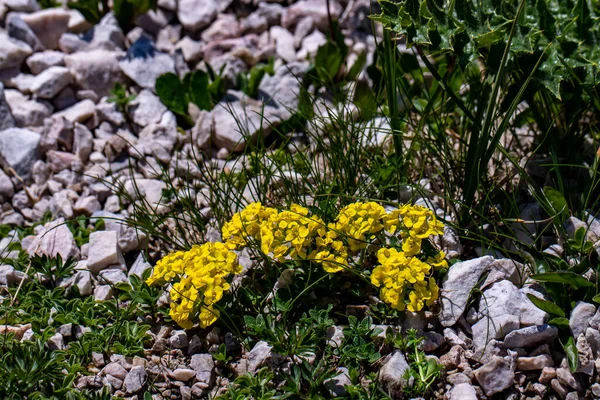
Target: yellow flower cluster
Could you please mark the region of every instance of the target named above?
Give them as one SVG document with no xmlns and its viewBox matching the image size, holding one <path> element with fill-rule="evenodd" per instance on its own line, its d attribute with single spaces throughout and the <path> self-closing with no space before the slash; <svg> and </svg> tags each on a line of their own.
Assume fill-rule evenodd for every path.
<svg viewBox="0 0 600 400">
<path fill-rule="evenodd" d="M 447 267 L 444 252 L 422 261 L 421 246 L 424 239 L 443 233 L 443 225 L 427 207 L 404 205 L 388 213 L 381 205 L 374 202 L 357 202 L 344 207 L 333 222 L 327 224 L 318 217 L 310 216 L 308 209 L 295 204 L 283 212 L 254 202 L 235 215 L 222 228 L 223 243 L 209 243 L 194 247 L 186 252 L 180 251 L 169 254 L 157 263 L 152 276 L 148 280 L 148 284 L 171 282 L 171 316 L 181 327 L 188 328 L 193 326 L 193 321 L 199 319 L 201 327 L 207 327 L 218 319 L 219 313 L 215 306 L 229 287 L 228 276 L 242 272 L 233 251 L 249 246 L 259 249 L 265 254 L 279 261 L 288 259 L 311 260 L 320 263 L 326 272 L 333 273 L 349 268 L 354 256 L 374 242 L 380 247 L 377 253 L 378 264 L 371 273 L 371 283 L 379 288 L 382 300 L 399 310 L 419 311 L 426 305 L 430 305 L 438 299 L 439 289 L 432 275 L 434 268 Z M 402 242 L 401 251 L 393 247 L 384 247 L 389 234 L 396 235 Z"/>
<path fill-rule="evenodd" d="M 201 327 L 205 328 L 215 322 L 219 316 L 219 311 L 214 306 L 223 296 L 224 291 L 228 290 L 230 286 L 227 279 L 231 274 L 240 274 L 242 267 L 238 264 L 236 254 L 232 252 L 222 243 L 206 243 L 199 246 L 194 246 L 188 251 L 179 251 L 169 254 L 157 263 L 152 276 L 147 280 L 148 284 L 163 284 L 167 282 L 172 283 L 170 291 L 171 303 L 170 315 L 182 328 L 192 328 L 194 320 L 198 319 Z"/>
</svg>

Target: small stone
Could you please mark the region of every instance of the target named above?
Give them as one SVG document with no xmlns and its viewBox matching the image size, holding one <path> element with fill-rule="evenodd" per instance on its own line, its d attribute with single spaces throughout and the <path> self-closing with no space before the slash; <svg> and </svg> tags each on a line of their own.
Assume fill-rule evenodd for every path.
<svg viewBox="0 0 600 400">
<path fill-rule="evenodd" d="M 556 369 L 551 367 L 544 367 L 540 375 L 539 380 L 542 384 L 548 385 L 551 381 L 557 377 Z"/>
<path fill-rule="evenodd" d="M 389 387 L 396 387 L 398 386 L 403 387 L 407 383 L 404 377 L 405 372 L 409 367 L 409 366 L 404 356 L 400 351 L 395 351 L 381 368 L 379 372 L 379 380 Z"/>
<path fill-rule="evenodd" d="M 188 346 L 188 341 L 187 334 L 182 330 L 176 330 L 171 333 L 171 336 L 168 341 L 169 341 L 169 345 L 173 348 L 180 349 L 184 348 Z"/>
<path fill-rule="evenodd" d="M 36 236 L 26 250 L 31 255 L 46 255 L 50 257 L 56 257 L 59 253 L 64 262 L 69 258 L 77 258 L 80 252 L 73 235 L 65 223 L 64 219 L 60 218 L 45 225 Z"/>
<path fill-rule="evenodd" d="M 175 64 L 174 60 L 170 55 L 157 51 L 149 40 L 143 36 L 134 43 L 128 50 L 126 57 L 119 62 L 119 66 L 125 75 L 129 77 L 140 86 L 144 88 L 154 89 L 156 80 L 159 76 L 169 72 L 175 74 Z"/>
<path fill-rule="evenodd" d="M 551 388 L 562 398 L 566 398 L 566 397 L 568 393 L 568 389 L 563 386 L 559 381 L 558 379 L 553 379 L 551 382 Z"/>
<path fill-rule="evenodd" d="M 92 100 L 87 99 L 79 102 L 68 108 L 63 110 L 55 115 L 57 117 L 62 117 L 72 122 L 77 122 L 81 123 L 84 122 L 94 115 L 95 111 L 95 105 Z"/>
<path fill-rule="evenodd" d="M 192 369 L 196 372 L 196 380 L 205 388 L 211 387 L 213 385 L 215 377 L 214 370 L 214 362 L 212 356 L 209 354 L 194 354 L 191 358 L 190 365 Z"/>
<path fill-rule="evenodd" d="M 294 37 L 288 30 L 278 26 L 273 26 L 270 30 L 271 37 L 275 38 L 277 55 L 281 58 L 286 62 L 292 62 L 296 60 L 296 53 L 294 47 Z"/>
<path fill-rule="evenodd" d="M 216 2 L 211 0 L 179 0 L 177 16 L 184 28 L 193 32 L 197 31 L 210 25 L 217 16 L 218 10 Z"/>
<path fill-rule="evenodd" d="M 39 98 L 50 99 L 54 97 L 63 89 L 72 82 L 72 76 L 67 68 L 59 66 L 54 66 L 45 70 L 34 78 L 31 84 L 31 92 Z"/>
<path fill-rule="evenodd" d="M 329 391 L 332 397 L 339 397 L 347 395 L 346 386 L 353 385 L 349 377 L 349 372 L 347 368 L 343 367 L 338 367 L 336 371 L 337 375 L 324 381 L 323 384 Z"/>
<path fill-rule="evenodd" d="M 545 324 L 545 325 L 532 326 L 512 331 L 513 332 L 508 333 L 504 339 L 504 346 L 507 348 L 515 348 L 532 347 L 537 346 L 543 343 L 552 343 L 558 336 L 558 330 L 556 327 Z"/>
<path fill-rule="evenodd" d="M 87 263 L 89 269 L 93 272 L 98 272 L 114 264 L 122 264 L 122 258 L 117 239 L 117 232 L 111 231 L 97 231 L 90 234 L 88 262 Z"/>
<path fill-rule="evenodd" d="M 569 387 L 577 391 L 582 391 L 582 386 L 572 373 L 570 371 L 568 367 L 561 367 L 556 370 L 557 378 L 560 383 Z"/>
<path fill-rule="evenodd" d="M 541 370 L 546 367 L 550 367 L 555 366 L 551 356 L 547 354 L 537 355 L 539 356 L 529 357 L 517 357 L 517 369 L 524 371 L 537 370 Z"/>
<path fill-rule="evenodd" d="M 8 36 L 6 32 L 2 30 L 0 33 L 0 43 L 3 43 L 0 47 L 0 70 L 15 68 L 20 68 L 20 66 L 26 57 L 33 53 L 29 45 L 19 40 L 16 40 Z"/>
<path fill-rule="evenodd" d="M 4 86 L 0 81 L 0 131 L 6 129 L 15 127 L 15 120 L 13 116 L 9 105 L 5 97 L 4 92 Z"/>
<path fill-rule="evenodd" d="M 491 361 L 474 371 L 475 377 L 483 390 L 488 397 L 501 392 L 513 385 L 515 375 L 508 362 L 503 358 L 497 357 L 493 357 Z"/>
<path fill-rule="evenodd" d="M 270 357 L 272 353 L 272 348 L 267 342 L 263 341 L 259 341 L 250 352 L 247 359 L 248 361 L 248 372 L 254 374 L 266 361 Z"/>
<path fill-rule="evenodd" d="M 120 363 L 116 362 L 111 362 L 104 367 L 102 371 L 103 376 L 104 375 L 110 375 L 115 377 L 121 380 L 121 381 L 125 380 L 126 377 L 128 373 L 127 371 Z M 103 358 L 102 356 L 102 360 L 103 362 Z"/>
<path fill-rule="evenodd" d="M 39 147 L 41 136 L 37 133 L 26 129 L 18 128 L 11 128 L 0 131 L 0 163 L 6 168 L 13 168 L 19 174 L 26 177 L 30 172 L 30 168 L 39 156 Z"/>
<path fill-rule="evenodd" d="M 69 69 L 75 81 L 82 89 L 91 90 L 98 94 L 98 96 L 108 96 L 117 82 L 124 82 L 125 79 L 120 69 L 118 60 L 124 54 L 120 51 L 110 51 L 103 49 L 96 49 L 98 50 L 82 51 L 66 56 L 64 60 L 66 65 Z"/>
<path fill-rule="evenodd" d="M 94 297 L 96 301 L 104 301 L 113 298 L 114 294 L 110 285 L 99 285 L 95 287 L 94 292 Z"/>
<path fill-rule="evenodd" d="M 20 14 L 16 13 L 9 13 L 5 21 L 7 31 L 10 37 L 28 44 L 34 52 L 44 50 L 44 46 L 37 36 L 25 22 L 21 19 Z"/>
<path fill-rule="evenodd" d="M 128 279 L 124 272 L 120 269 L 114 268 L 109 268 L 99 272 L 99 282 L 106 283 L 110 285 L 114 285 L 118 283 L 128 283 Z"/>
<path fill-rule="evenodd" d="M 52 350 L 63 350 L 65 349 L 65 345 L 64 340 L 61 334 L 57 332 L 51 337 L 50 338 L 47 343 L 48 347 Z"/>
<path fill-rule="evenodd" d="M 576 372 L 583 373 L 591 376 L 594 372 L 594 366 L 595 358 L 592 349 L 588 343 L 584 334 L 580 334 L 580 335 L 577 339 L 576 346 L 578 353 L 578 367 Z"/>
<path fill-rule="evenodd" d="M 131 394 L 136 393 L 141 390 L 144 385 L 146 381 L 147 375 L 144 367 L 140 366 L 136 366 L 131 369 L 124 381 L 124 385 L 125 387 L 126 393 Z"/>
<path fill-rule="evenodd" d="M 5 98 L 10 107 L 11 112 L 17 127 L 29 127 L 42 126 L 46 118 L 50 117 L 53 111 L 52 105 L 45 101 L 41 100 L 30 99 L 17 90 L 5 90 Z"/>
<path fill-rule="evenodd" d="M 39 74 L 51 67 L 56 66 L 63 66 L 65 56 L 63 52 L 51 50 L 47 50 L 42 52 L 36 53 L 27 58 L 26 63 L 29 68 L 33 74 Z"/>
<path fill-rule="evenodd" d="M 170 374 L 172 378 L 182 382 L 187 382 L 196 376 L 196 371 L 192 369 L 190 369 L 178 368 L 171 372 L 171 374 Z"/>
<path fill-rule="evenodd" d="M 23 14 L 21 17 L 29 26 L 47 49 L 54 49 L 58 48 L 58 43 L 61 36 L 67 31 L 70 18 L 70 15 L 67 11 L 60 8 L 51 8 L 28 14 Z"/>
<path fill-rule="evenodd" d="M 163 105 L 159 98 L 148 89 L 143 89 L 128 106 L 128 110 L 134 122 L 142 127 L 146 127 L 147 125 L 159 123 L 163 114 L 167 111 L 167 107 Z"/>
<path fill-rule="evenodd" d="M 571 315 L 569 320 L 569 324 L 573 337 L 577 338 L 580 334 L 585 333 L 589 323 L 596 313 L 596 307 L 589 303 L 582 302 L 578 302 L 574 309 L 572 310 Z"/>
<path fill-rule="evenodd" d="M 86 196 L 84 197 L 80 197 L 74 206 L 74 211 L 79 214 L 87 216 L 91 216 L 93 213 L 102 209 L 102 207 L 96 196 Z"/>
<path fill-rule="evenodd" d="M 476 390 L 470 383 L 466 382 L 458 384 L 451 389 L 447 394 L 447 400 L 476 400 L 478 399 Z"/>
</svg>

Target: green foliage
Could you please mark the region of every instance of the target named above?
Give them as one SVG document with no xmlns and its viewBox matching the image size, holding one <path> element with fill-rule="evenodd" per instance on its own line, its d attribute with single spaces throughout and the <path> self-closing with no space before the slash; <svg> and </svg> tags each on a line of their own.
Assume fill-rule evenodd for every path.
<svg viewBox="0 0 600 400">
<path fill-rule="evenodd" d="M 275 58 L 272 56 L 267 64 L 259 64 L 254 66 L 247 75 L 242 73 L 238 74 L 237 81 L 237 87 L 249 97 L 256 98 L 259 92 L 259 85 L 265 75 L 268 74 L 272 76 L 274 73 L 274 64 Z"/>
<path fill-rule="evenodd" d="M 157 0 L 114 0 L 113 5 L 113 11 L 121 28 L 126 32 L 132 29 L 136 17 L 157 8 Z M 69 1 L 67 4 L 68 7 L 80 11 L 86 20 L 92 24 L 97 24 L 109 11 L 109 4 L 107 0 L 78 0 L 76 1 Z"/>
<path fill-rule="evenodd" d="M 419 336 L 415 329 L 409 329 L 406 333 L 404 345 L 407 350 L 407 356 L 409 363 L 409 368 L 405 373 L 405 379 L 414 378 L 414 384 L 405 387 L 405 391 L 412 396 L 423 396 L 431 392 L 433 384 L 441 377 L 442 365 L 437 363 L 434 358 L 428 358 L 420 348 L 423 338 Z"/>
<path fill-rule="evenodd" d="M 157 78 L 155 86 L 157 94 L 162 102 L 173 112 L 185 120 L 190 126 L 193 122 L 188 114 L 188 105 L 190 102 L 196 105 L 200 110 L 211 110 L 215 104 L 219 102 L 225 93 L 224 82 L 220 75 L 216 75 L 212 69 L 207 65 L 208 72 L 198 70 L 188 73 L 181 82 L 178 76 L 172 73 L 167 73 L 162 75 Z"/>
</svg>

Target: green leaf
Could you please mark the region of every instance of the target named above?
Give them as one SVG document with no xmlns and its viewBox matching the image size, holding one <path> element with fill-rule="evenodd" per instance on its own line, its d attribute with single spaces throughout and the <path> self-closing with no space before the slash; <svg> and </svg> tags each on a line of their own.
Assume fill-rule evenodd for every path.
<svg viewBox="0 0 600 400">
<path fill-rule="evenodd" d="M 144 395 L 144 400 L 152 400 L 152 394 L 149 392 L 145 392 Z"/>
<path fill-rule="evenodd" d="M 190 101 L 200 108 L 202 110 L 209 110 L 212 108 L 212 104 L 210 94 L 208 90 L 209 81 L 209 77 L 207 73 L 201 70 L 196 70 L 186 76 L 187 85 L 187 91 Z"/>
<path fill-rule="evenodd" d="M 576 289 L 586 287 L 590 287 L 595 285 L 583 277 L 570 271 L 558 271 L 554 272 L 550 272 L 538 274 L 534 274 L 529 277 L 540 282 L 548 282 L 568 284 Z"/>
<path fill-rule="evenodd" d="M 344 60 L 340 48 L 333 42 L 329 41 L 318 49 L 315 59 L 315 66 L 319 79 L 326 84 L 332 81 L 336 76 Z"/>
<path fill-rule="evenodd" d="M 565 317 L 564 311 L 557 305 L 549 301 L 541 299 L 531 294 L 527 294 L 527 296 L 532 303 L 542 310 L 550 314 L 556 315 L 561 317 Z"/>
<path fill-rule="evenodd" d="M 572 335 L 568 340 L 566 344 L 563 345 L 563 348 L 567 356 L 568 361 L 571 372 L 575 372 L 577 370 L 578 362 L 578 352 Z"/>
<path fill-rule="evenodd" d="M 555 189 L 550 187 L 544 187 L 544 193 L 550 204 L 554 210 L 554 212 L 562 216 L 561 221 L 562 222 L 568 218 L 569 218 L 570 214 L 567 202 L 562 193 Z"/>
<path fill-rule="evenodd" d="M 569 320 L 566 318 L 562 317 L 558 317 L 556 318 L 551 318 L 548 322 L 549 325 L 553 325 L 558 327 L 561 328 L 569 328 Z"/>
<path fill-rule="evenodd" d="M 186 87 L 183 85 L 178 76 L 173 73 L 167 73 L 158 77 L 156 81 L 155 88 L 156 92 L 162 103 L 175 113 L 182 116 L 187 116 L 187 105 L 188 103 Z"/>
<path fill-rule="evenodd" d="M 596 294 L 598 295 L 595 295 L 592 299 L 593 302 L 600 303 L 600 294 Z"/>
<path fill-rule="evenodd" d="M 345 78 L 346 80 L 350 81 L 354 81 L 363 69 L 365 65 L 367 60 L 367 56 L 366 52 L 362 52 L 358 57 L 348 72 Z"/>
<path fill-rule="evenodd" d="M 379 0 L 379 4 L 380 4 L 382 10 L 382 14 L 396 18 L 398 17 L 399 9 L 398 5 L 396 3 L 386 0 Z"/>
</svg>

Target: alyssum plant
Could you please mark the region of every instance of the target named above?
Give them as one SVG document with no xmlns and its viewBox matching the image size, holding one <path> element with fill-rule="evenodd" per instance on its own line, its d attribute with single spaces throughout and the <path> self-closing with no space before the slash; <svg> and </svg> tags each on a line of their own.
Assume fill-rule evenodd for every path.
<svg viewBox="0 0 600 400">
<path fill-rule="evenodd" d="M 232 277 L 242 271 L 234 251 L 247 247 L 259 252 L 262 256 L 276 262 L 312 262 L 320 264 L 327 274 L 345 272 L 358 274 L 380 290 L 380 299 L 393 308 L 399 310 L 419 311 L 426 305 L 430 306 L 438 299 L 439 291 L 435 278 L 436 270 L 448 267 L 443 251 L 436 251 L 428 242 L 429 237 L 442 234 L 443 225 L 431 210 L 421 206 L 406 204 L 389 212 L 376 202 L 355 202 L 341 209 L 334 221 L 327 223 L 320 218 L 310 214 L 308 209 L 294 204 L 287 210 L 282 211 L 254 202 L 235 215 L 222 228 L 223 243 L 209 243 L 193 246 L 190 250 L 171 253 L 157 263 L 153 274 L 148 280 L 149 284 L 170 284 L 171 307 L 170 315 L 181 327 L 190 328 L 198 321 L 200 327 L 204 328 L 214 323 L 221 316 L 217 303 L 229 289 Z"/>
</svg>

